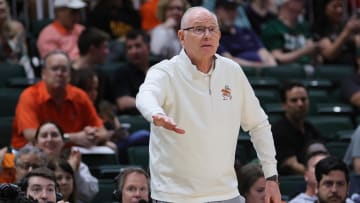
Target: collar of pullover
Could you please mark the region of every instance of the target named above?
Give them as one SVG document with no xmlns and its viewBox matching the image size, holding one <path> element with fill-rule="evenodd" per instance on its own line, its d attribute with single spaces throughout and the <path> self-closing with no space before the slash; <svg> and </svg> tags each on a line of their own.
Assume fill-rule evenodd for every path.
<svg viewBox="0 0 360 203">
<path fill-rule="evenodd" d="M 184 65 L 184 67 L 180 68 L 185 71 L 183 72 L 187 75 L 190 74 L 189 77 L 190 77 L 194 80 L 199 79 L 206 77 L 209 77 L 215 70 L 217 58 L 217 54 L 214 55 L 214 62 L 212 66 L 212 67 L 208 73 L 204 73 L 198 70 L 196 66 L 193 64 L 192 63 L 190 59 L 186 53 L 184 49 L 182 49 L 179 55 L 179 57 Z"/>
</svg>

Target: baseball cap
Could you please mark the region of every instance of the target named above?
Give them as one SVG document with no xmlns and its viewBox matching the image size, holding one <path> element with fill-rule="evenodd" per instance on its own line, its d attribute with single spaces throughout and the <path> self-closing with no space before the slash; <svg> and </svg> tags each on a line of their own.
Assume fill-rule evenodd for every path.
<svg viewBox="0 0 360 203">
<path fill-rule="evenodd" d="M 215 8 L 223 7 L 228 8 L 236 8 L 238 5 L 238 0 L 216 0 Z"/>
<path fill-rule="evenodd" d="M 80 9 L 85 7 L 86 5 L 86 3 L 84 1 L 80 0 L 55 0 L 54 5 L 55 8 L 65 7 L 67 8 L 76 9 Z"/>
</svg>

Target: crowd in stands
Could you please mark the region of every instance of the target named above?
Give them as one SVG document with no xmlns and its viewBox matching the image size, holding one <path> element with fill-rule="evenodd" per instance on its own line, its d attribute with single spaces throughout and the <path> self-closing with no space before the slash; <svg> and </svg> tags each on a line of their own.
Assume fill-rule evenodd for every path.
<svg viewBox="0 0 360 203">
<path fill-rule="evenodd" d="M 54 19 L 48 18 L 39 33 L 35 33 L 34 26 L 24 24 L 24 17 L 34 24 L 45 21 L 35 17 L 37 7 L 35 1 L 28 1 L 28 14 L 13 15 L 12 0 L 0 0 L 0 63 L 22 65 L 26 78 L 40 80 L 34 84 L 27 84 L 20 96 L 13 117 L 12 138 L 10 144 L 0 149 L 0 183 L 18 183 L 22 191 L 41 202 L 58 200 L 55 191 L 61 192 L 63 201 L 73 203 L 90 202 L 99 191 L 99 181 L 90 168 L 82 159 L 80 151 L 73 146 L 90 149 L 96 146 L 106 146 L 115 153 L 120 164 L 130 165 L 127 149 L 132 146 L 148 146 L 150 133 L 148 128 L 138 129 L 133 133 L 128 130 L 129 126 L 119 120 L 120 116 L 140 116 L 135 104 L 136 96 L 148 70 L 155 63 L 172 58 L 182 50 L 182 45 L 178 37 L 182 17 L 187 8 L 194 6 L 203 6 L 211 10 L 217 18 L 221 35 L 217 53 L 233 60 L 242 66 L 246 74 L 254 71 L 261 80 L 261 72 L 267 69 L 291 69 L 294 64 L 302 67 L 306 76 L 295 81 L 284 81 L 291 78 L 277 79 L 276 92 L 282 110 L 277 120 L 269 113 L 277 156 L 279 175 L 284 176 L 303 176 L 307 185 L 295 195 L 283 199 L 290 203 L 305 202 L 329 202 L 326 198 L 330 189 L 326 181 L 337 179 L 342 185 L 332 186 L 340 202 L 360 202 L 360 181 L 352 178 L 353 174 L 360 175 L 360 131 L 358 114 L 360 107 L 360 16 L 357 12 L 360 8 L 360 2 L 339 0 L 184 0 L 54 0 L 50 5 L 45 1 L 43 6 L 48 14 L 53 13 Z M 329 141 L 326 134 L 307 118 L 318 105 L 311 101 L 311 88 L 305 80 L 315 78 L 317 70 L 326 65 L 348 70 L 351 74 L 331 80 L 326 96 L 330 97 L 338 90 L 336 101 L 351 108 L 350 118 L 352 127 L 349 137 L 344 141 L 347 149 L 343 161 L 334 157 L 327 145 Z M 150 183 L 147 168 L 124 168 L 116 179 L 115 195 L 117 200 L 125 203 L 133 201 L 149 201 Z M 265 177 L 256 159 L 240 163 L 236 168 L 239 182 L 239 190 L 248 203 L 264 203 Z M 196 26 L 182 29 L 200 33 L 212 32 L 217 28 Z M 48 196 L 41 197 L 30 187 L 34 184 L 49 192 Z M 349 184 L 349 180 L 358 181 L 359 185 Z M 265 85 L 264 89 L 272 88 Z"/>
</svg>

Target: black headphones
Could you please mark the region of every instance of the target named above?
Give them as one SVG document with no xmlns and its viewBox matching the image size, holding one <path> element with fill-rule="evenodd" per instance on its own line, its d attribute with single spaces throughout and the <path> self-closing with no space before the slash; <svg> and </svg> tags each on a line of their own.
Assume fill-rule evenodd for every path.
<svg viewBox="0 0 360 203">
<path fill-rule="evenodd" d="M 146 179 L 147 177 L 148 187 L 149 191 L 150 189 L 150 177 L 148 173 L 143 169 L 139 167 L 125 167 L 127 168 L 122 168 L 121 167 L 120 172 L 114 179 L 115 187 L 113 193 L 113 200 L 120 202 L 122 201 L 122 190 L 124 186 L 126 177 L 130 174 L 135 172 L 138 173 L 145 175 Z M 149 192 L 149 200 L 150 198 L 150 190 Z"/>
</svg>

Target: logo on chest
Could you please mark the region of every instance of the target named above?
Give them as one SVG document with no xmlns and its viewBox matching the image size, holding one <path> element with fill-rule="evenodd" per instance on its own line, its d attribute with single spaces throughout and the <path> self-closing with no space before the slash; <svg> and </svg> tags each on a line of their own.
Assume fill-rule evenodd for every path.
<svg viewBox="0 0 360 203">
<path fill-rule="evenodd" d="M 223 99 L 224 100 L 230 100 L 232 99 L 231 90 L 229 86 L 230 85 L 225 85 L 225 86 L 222 90 L 221 88 L 221 92 Z"/>
</svg>

